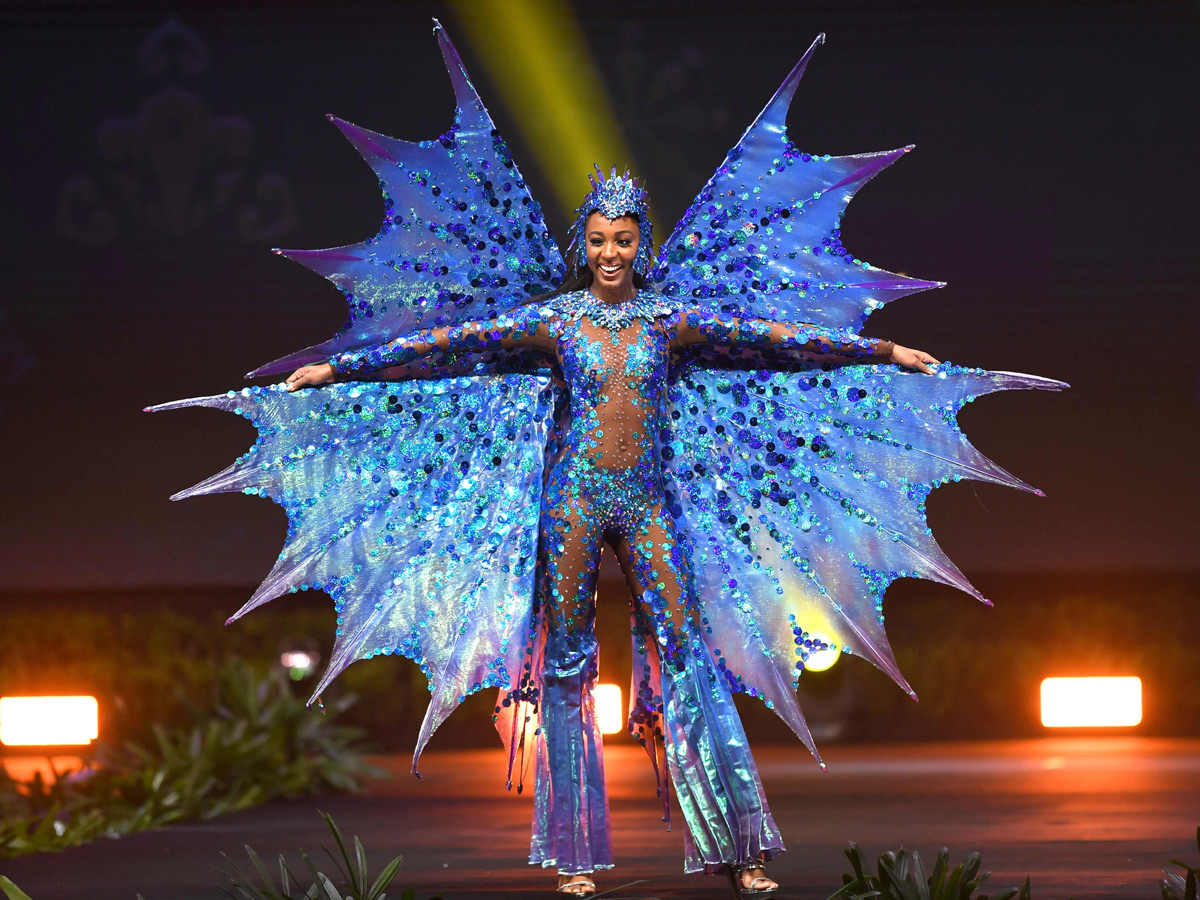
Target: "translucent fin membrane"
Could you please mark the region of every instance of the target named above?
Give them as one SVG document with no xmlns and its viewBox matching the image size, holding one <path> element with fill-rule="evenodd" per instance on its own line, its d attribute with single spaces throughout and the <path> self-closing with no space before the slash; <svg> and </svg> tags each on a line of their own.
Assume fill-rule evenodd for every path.
<svg viewBox="0 0 1200 900">
<path fill-rule="evenodd" d="M 926 522 L 925 501 L 936 486 L 963 479 L 983 480 L 1034 491 L 980 454 L 957 427 L 956 413 L 977 396 L 1006 389 L 1061 389 L 1062 383 L 1033 377 L 943 365 L 933 378 L 882 365 L 788 372 L 766 369 L 709 368 L 695 363 L 679 372 L 671 385 L 660 443 L 667 486 L 681 532 L 690 538 L 699 588 L 711 626 L 711 647 L 735 688 L 765 699 L 812 749 L 811 738 L 793 694 L 808 655 L 830 644 L 869 659 L 909 693 L 913 692 L 899 671 L 883 629 L 882 600 L 887 587 L 897 578 L 914 577 L 943 582 L 984 600 L 941 550 Z"/>
<path fill-rule="evenodd" d="M 155 406 L 155 411 L 196 405 L 222 409 L 248 418 L 259 432 L 255 445 L 227 469 L 172 498 L 236 491 L 271 499 L 285 509 L 289 524 L 286 542 L 270 574 L 231 621 L 284 593 L 318 588 L 333 597 L 338 618 L 333 656 L 315 691 L 314 698 L 352 661 L 396 653 L 415 660 L 427 677 L 433 696 L 423 724 L 417 755 L 434 730 L 467 695 L 482 688 L 510 685 L 510 672 L 519 670 L 533 593 L 539 509 L 529 498 L 540 493 L 545 449 L 557 393 L 543 377 L 514 375 L 396 383 L 347 383 L 290 393 L 278 385 Z"/>
<path fill-rule="evenodd" d="M 827 327 L 858 329 L 872 311 L 899 297 L 942 285 L 880 270 L 853 256 L 842 246 L 840 221 L 848 202 L 867 181 L 913 148 L 838 157 L 801 152 L 787 139 L 786 120 L 789 105 L 813 51 L 825 38 L 819 36 L 693 202 L 661 250 L 651 281 L 664 295 L 681 303 L 782 321 L 811 323 Z"/>
<path fill-rule="evenodd" d="M 437 23 L 435 31 L 457 100 L 453 126 L 438 139 L 414 143 L 391 138 L 330 117 L 378 176 L 386 211 L 379 234 L 358 244 L 326 250 L 277 250 L 333 282 L 346 295 L 350 318 L 336 337 L 253 370 L 248 377 L 281 373 L 422 328 L 482 318 L 513 307 L 553 288 L 565 271 L 559 249 L 546 228 L 543 217 L 443 28 Z"/>
</svg>

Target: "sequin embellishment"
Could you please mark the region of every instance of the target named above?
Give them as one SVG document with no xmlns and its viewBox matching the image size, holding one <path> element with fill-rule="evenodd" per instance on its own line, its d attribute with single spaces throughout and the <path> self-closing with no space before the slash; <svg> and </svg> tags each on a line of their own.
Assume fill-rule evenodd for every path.
<svg viewBox="0 0 1200 900">
<path fill-rule="evenodd" d="M 614 304 L 601 300 L 588 290 L 563 295 L 548 302 L 547 306 L 568 319 L 575 321 L 586 316 L 599 325 L 611 331 L 618 331 L 628 327 L 636 319 L 651 321 L 657 317 L 671 315 L 672 307 L 665 305 L 651 292 L 642 292 L 625 302 Z"/>
</svg>

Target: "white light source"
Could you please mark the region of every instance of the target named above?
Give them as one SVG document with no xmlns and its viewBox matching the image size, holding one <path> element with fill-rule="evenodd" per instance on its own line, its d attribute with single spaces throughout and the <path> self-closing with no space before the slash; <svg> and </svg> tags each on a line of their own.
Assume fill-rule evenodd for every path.
<svg viewBox="0 0 1200 900">
<path fill-rule="evenodd" d="M 625 716 L 622 700 L 622 693 L 620 687 L 614 684 L 598 684 L 593 694 L 598 726 L 602 734 L 611 734 L 618 733 L 624 730 L 626 726 Z"/>
<path fill-rule="evenodd" d="M 829 645 L 824 649 L 810 653 L 804 663 L 804 670 L 814 672 L 826 671 L 838 661 L 841 655 L 841 649 L 825 638 L 814 636 L 814 639 L 818 639 Z"/>
<path fill-rule="evenodd" d="M 98 702 L 92 696 L 43 696 L 39 697 L 0 697 L 0 743 L 9 746 L 37 746 L 86 745 L 98 736 Z"/>
<path fill-rule="evenodd" d="M 309 639 L 289 639 L 280 654 L 280 663 L 287 671 L 291 680 L 300 681 L 310 676 L 314 671 L 321 658 L 320 653 Z"/>
<path fill-rule="evenodd" d="M 281 664 L 287 668 L 295 668 L 308 669 L 312 668 L 315 664 L 311 654 L 306 651 L 299 650 L 297 651 L 286 651 L 281 654 Z"/>
<path fill-rule="evenodd" d="M 1139 724 L 1142 719 L 1142 703 L 1141 680 L 1137 677 L 1057 677 L 1044 679 L 1041 684 L 1041 721 L 1045 727 L 1127 727 Z"/>
</svg>

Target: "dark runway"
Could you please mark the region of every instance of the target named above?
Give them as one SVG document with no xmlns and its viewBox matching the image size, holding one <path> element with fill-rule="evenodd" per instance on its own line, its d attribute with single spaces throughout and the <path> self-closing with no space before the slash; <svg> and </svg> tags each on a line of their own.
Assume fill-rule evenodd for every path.
<svg viewBox="0 0 1200 900">
<path fill-rule="evenodd" d="M 825 898 L 839 886 L 847 840 L 856 840 L 874 857 L 884 849 L 905 845 L 931 861 L 939 846 L 948 845 L 954 862 L 977 849 L 994 876 L 985 890 L 992 894 L 1031 875 L 1035 899 L 1159 897 L 1157 880 L 1169 857 L 1195 861 L 1194 834 L 1200 819 L 1200 741 L 1111 737 L 892 746 L 830 746 L 825 752 L 830 771 L 823 774 L 799 747 L 761 747 L 756 753 L 775 816 L 791 849 L 770 870 L 784 886 L 780 898 Z M 332 844 L 315 810 L 330 811 L 346 833 L 361 835 L 375 871 L 397 851 L 406 857 L 390 897 L 413 884 L 419 900 L 441 890 L 447 900 L 552 896 L 553 876 L 523 865 L 529 837 L 530 798 L 503 791 L 503 754 L 499 750 L 427 754 L 421 782 L 408 775 L 406 759 L 389 757 L 380 761 L 398 777 L 371 784 L 367 795 L 279 803 L 219 819 L 77 848 L 62 854 L 0 861 L 0 869 L 37 900 L 131 900 L 138 891 L 149 900 L 192 900 L 218 897 L 220 850 L 244 861 L 241 846 L 248 843 L 265 856 Z M 659 824 L 648 760 L 623 739 L 610 745 L 607 760 L 619 868 L 600 875 L 600 890 L 641 878 L 649 882 L 615 896 L 727 897 L 722 881 L 681 874 L 682 822 L 669 834 Z"/>
</svg>

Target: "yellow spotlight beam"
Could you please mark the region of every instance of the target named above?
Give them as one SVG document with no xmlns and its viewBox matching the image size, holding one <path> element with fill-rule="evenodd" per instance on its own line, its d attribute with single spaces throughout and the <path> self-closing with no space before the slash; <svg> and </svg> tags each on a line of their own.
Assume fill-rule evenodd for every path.
<svg viewBox="0 0 1200 900">
<path fill-rule="evenodd" d="M 589 187 L 585 177 L 598 163 L 607 175 L 612 165 L 636 173 L 633 157 L 622 136 L 614 111 L 578 22 L 566 0 L 506 0 L 501 4 L 485 0 L 451 0 L 450 6 L 471 47 L 484 66 L 535 157 L 536 164 L 551 185 L 558 208 L 570 219 Z"/>
</svg>

